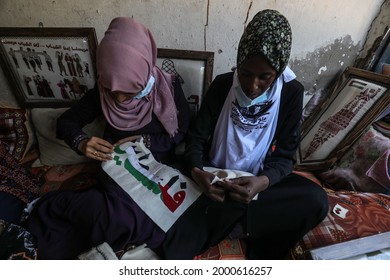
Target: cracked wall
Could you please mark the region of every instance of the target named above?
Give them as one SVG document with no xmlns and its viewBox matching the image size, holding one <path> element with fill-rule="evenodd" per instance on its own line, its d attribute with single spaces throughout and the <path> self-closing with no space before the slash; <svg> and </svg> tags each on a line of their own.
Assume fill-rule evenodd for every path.
<svg viewBox="0 0 390 280">
<path fill-rule="evenodd" d="M 300 59 L 296 58 L 290 61 L 290 66 L 296 74 L 298 79 L 301 81 L 305 88 L 305 92 L 304 105 L 310 100 L 312 96 L 323 91 L 323 89 L 327 87 L 332 80 L 339 75 L 346 66 L 353 64 L 361 48 L 360 44 L 357 44 L 352 41 L 351 36 L 347 35 L 346 37 L 340 38 L 329 44 L 316 49 L 312 52 L 307 53 L 305 57 Z"/>
<path fill-rule="evenodd" d="M 111 19 L 117 16 L 130 16 L 147 25 L 153 33 L 160 48 L 203 50 L 215 52 L 213 76 L 229 71 L 235 65 L 238 42 L 245 27 L 257 11 L 268 8 L 278 10 L 289 19 L 293 32 L 293 42 L 290 65 L 305 86 L 307 98 L 320 91 L 345 67 L 352 64 L 361 49 L 372 22 L 377 16 L 384 0 L 365 1 L 361 0 L 348 0 L 342 1 L 330 0 L 296 0 L 292 1 L 276 0 L 243 0 L 237 1 L 215 0 L 161 0 L 157 1 L 147 0 L 114 0 L 109 2 L 101 0 L 69 0 L 65 1 L 53 0 L 0 0 L 0 27 L 38 27 L 39 21 L 46 27 L 95 27 L 99 42 Z M 17 105 L 3 72 L 0 69 L 0 104 Z"/>
</svg>

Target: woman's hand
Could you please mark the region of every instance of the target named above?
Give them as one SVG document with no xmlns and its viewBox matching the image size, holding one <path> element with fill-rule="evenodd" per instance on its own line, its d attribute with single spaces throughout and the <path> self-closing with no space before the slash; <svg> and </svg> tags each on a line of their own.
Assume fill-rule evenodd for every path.
<svg viewBox="0 0 390 280">
<path fill-rule="evenodd" d="M 113 153 L 114 147 L 112 144 L 105 140 L 101 138 L 97 137 L 93 137 L 89 139 L 86 139 L 79 144 L 78 148 L 83 154 L 89 158 L 100 161 L 105 161 L 110 160 L 112 159 L 111 154 Z"/>
<path fill-rule="evenodd" d="M 216 183 L 219 186 L 228 192 L 231 198 L 239 202 L 246 203 L 246 204 L 250 203 L 255 196 L 259 193 L 263 191 L 268 188 L 269 182 L 268 177 L 264 176 L 243 176 L 245 177 L 240 177 L 224 181 L 220 181 Z"/>
<path fill-rule="evenodd" d="M 213 200 L 219 202 L 223 202 L 225 197 L 225 191 L 221 188 L 211 183 L 215 176 L 211 173 L 207 172 L 196 167 L 191 170 L 191 175 L 194 180 L 206 195 L 207 196 Z"/>
</svg>

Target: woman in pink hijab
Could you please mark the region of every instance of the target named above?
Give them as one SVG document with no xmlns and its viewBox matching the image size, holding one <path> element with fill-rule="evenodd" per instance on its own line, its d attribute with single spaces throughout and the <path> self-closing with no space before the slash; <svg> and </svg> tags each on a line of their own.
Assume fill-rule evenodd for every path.
<svg viewBox="0 0 390 280">
<path fill-rule="evenodd" d="M 119 17 L 112 20 L 97 50 L 96 62 L 98 79 L 96 87 L 88 93 L 74 106 L 59 118 L 57 124 L 57 137 L 63 140 L 78 153 L 99 161 L 110 160 L 110 154 L 113 150 L 113 144 L 143 136 L 145 143 L 159 162 L 167 163 L 172 162 L 174 147 L 182 141 L 189 125 L 189 109 L 182 90 L 179 80 L 170 74 L 164 72 L 156 66 L 157 50 L 155 41 L 150 31 L 143 25 L 128 17 Z M 92 135 L 88 135 L 81 129 L 87 124 L 94 120 L 102 113 L 107 121 L 103 139 Z"/>
<path fill-rule="evenodd" d="M 97 69 L 98 79 L 97 86 L 89 92 L 76 104 L 59 117 L 57 124 L 57 136 L 65 141 L 78 153 L 99 161 L 109 160 L 114 144 L 142 136 L 157 161 L 167 163 L 171 161 L 175 146 L 183 140 L 189 124 L 189 108 L 178 79 L 161 71 L 156 65 L 157 51 L 155 41 L 147 28 L 130 18 L 120 17 L 112 21 L 97 50 Z M 36 204 L 27 221 L 27 228 L 36 238 L 40 259 L 75 259 L 80 254 L 106 241 L 116 253 L 124 252 L 130 247 L 145 244 L 150 248 L 159 248 L 166 234 L 151 220 L 122 188 L 102 170 L 98 173 L 99 184 L 83 191 L 69 191 L 51 192 L 42 197 Z M 87 134 L 82 130 L 85 125 L 103 115 L 107 121 L 103 138 Z"/>
</svg>

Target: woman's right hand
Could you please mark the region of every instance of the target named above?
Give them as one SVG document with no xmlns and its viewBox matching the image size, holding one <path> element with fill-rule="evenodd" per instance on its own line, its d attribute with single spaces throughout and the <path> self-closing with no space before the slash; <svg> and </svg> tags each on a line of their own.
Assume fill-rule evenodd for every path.
<svg viewBox="0 0 390 280">
<path fill-rule="evenodd" d="M 111 160 L 112 158 L 111 154 L 112 154 L 114 150 L 114 146 L 112 144 L 105 140 L 101 138 L 97 137 L 93 137 L 84 140 L 79 144 L 78 148 L 83 154 L 89 158 L 100 161 L 104 161 Z"/>
<path fill-rule="evenodd" d="M 215 175 L 196 167 L 194 167 L 191 171 L 191 175 L 194 180 L 206 195 L 207 196 L 213 200 L 219 202 L 223 202 L 225 197 L 225 192 L 222 188 L 210 183 L 214 180 Z"/>
</svg>

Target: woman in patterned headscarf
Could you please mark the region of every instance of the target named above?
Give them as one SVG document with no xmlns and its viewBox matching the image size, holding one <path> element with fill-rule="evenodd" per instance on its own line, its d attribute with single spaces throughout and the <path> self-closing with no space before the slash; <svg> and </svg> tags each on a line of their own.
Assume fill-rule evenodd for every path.
<svg viewBox="0 0 390 280">
<path fill-rule="evenodd" d="M 203 189 L 204 195 L 180 218 L 175 227 L 170 230 L 162 249 L 166 258 L 182 259 L 191 258 L 219 242 L 231 232 L 242 233 L 248 242 L 247 257 L 251 259 L 281 259 L 285 257 L 289 249 L 305 234 L 323 220 L 328 211 L 327 196 L 323 189 L 305 178 L 292 173 L 294 162 L 294 156 L 300 140 L 300 122 L 304 89 L 288 66 L 292 39 L 290 26 L 286 18 L 275 10 L 264 10 L 256 14 L 245 30 L 239 43 L 236 70 L 216 77 L 210 87 L 203 102 L 194 126 L 189 132 L 185 155 L 189 170 L 193 178 Z M 226 180 L 220 180 L 205 166 L 249 172 L 255 175 Z"/>
</svg>

